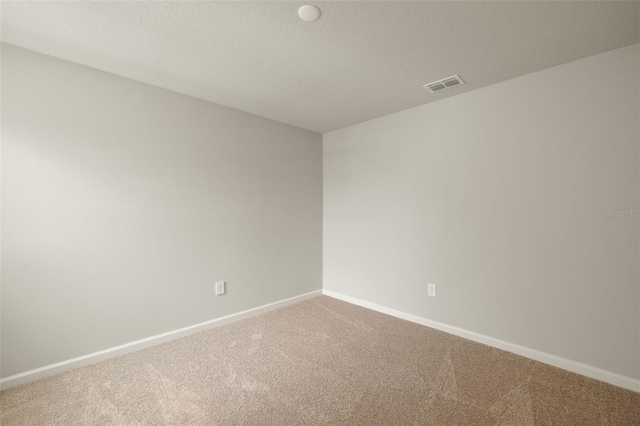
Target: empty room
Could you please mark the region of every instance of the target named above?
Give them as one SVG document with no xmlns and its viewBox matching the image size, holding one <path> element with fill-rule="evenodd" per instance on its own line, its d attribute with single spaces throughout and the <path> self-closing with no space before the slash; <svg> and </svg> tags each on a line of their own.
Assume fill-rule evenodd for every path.
<svg viewBox="0 0 640 426">
<path fill-rule="evenodd" d="M 0 3 L 0 425 L 213 425 L 640 426 L 640 1 L 12 1 Z"/>
</svg>

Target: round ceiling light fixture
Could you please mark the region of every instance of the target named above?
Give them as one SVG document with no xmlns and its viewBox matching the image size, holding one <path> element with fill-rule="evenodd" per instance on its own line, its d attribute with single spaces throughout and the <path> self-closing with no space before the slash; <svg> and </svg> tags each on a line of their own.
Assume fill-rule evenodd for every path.
<svg viewBox="0 0 640 426">
<path fill-rule="evenodd" d="M 304 21 L 311 22 L 317 20 L 320 16 L 320 10 L 316 6 L 310 5 L 304 5 L 299 8 L 298 13 L 299 17 Z"/>
</svg>

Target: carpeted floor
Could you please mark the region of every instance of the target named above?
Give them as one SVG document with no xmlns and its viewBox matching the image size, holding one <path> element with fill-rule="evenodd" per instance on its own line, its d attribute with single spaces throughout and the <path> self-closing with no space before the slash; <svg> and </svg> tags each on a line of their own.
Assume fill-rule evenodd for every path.
<svg viewBox="0 0 640 426">
<path fill-rule="evenodd" d="M 640 425 L 640 394 L 632 392 L 425 327 L 361 308 L 323 296 L 294 305 L 29 384 L 0 392 L 1 425 L 213 425 L 466 425 L 577 425 Z"/>
</svg>

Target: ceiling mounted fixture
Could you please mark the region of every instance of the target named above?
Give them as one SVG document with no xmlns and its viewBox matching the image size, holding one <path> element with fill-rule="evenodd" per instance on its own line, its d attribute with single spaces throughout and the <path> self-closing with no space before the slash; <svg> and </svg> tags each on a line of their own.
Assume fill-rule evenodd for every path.
<svg viewBox="0 0 640 426">
<path fill-rule="evenodd" d="M 316 6 L 310 5 L 304 5 L 299 8 L 298 13 L 299 16 L 302 20 L 310 22 L 317 20 L 320 16 L 320 10 Z"/>
<path fill-rule="evenodd" d="M 449 77 L 439 80 L 423 85 L 423 87 L 433 93 L 454 87 L 464 84 L 464 82 L 459 75 L 454 75 Z"/>
</svg>

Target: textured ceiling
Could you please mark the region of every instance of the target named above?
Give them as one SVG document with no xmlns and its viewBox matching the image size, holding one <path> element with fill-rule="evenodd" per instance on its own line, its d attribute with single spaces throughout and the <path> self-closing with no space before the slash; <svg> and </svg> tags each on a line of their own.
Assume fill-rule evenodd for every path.
<svg viewBox="0 0 640 426">
<path fill-rule="evenodd" d="M 638 42 L 640 29 L 640 2 L 517 2 L 362 2 L 312 1 L 323 10 L 319 21 L 307 23 L 297 18 L 297 9 L 304 2 L 129 2 L 107 1 L 64 2 L 1 2 L 1 38 L 5 42 L 319 132 L 332 130 L 591 55 Z M 457 73 L 467 82 L 466 86 L 431 95 L 421 85 Z"/>
</svg>

